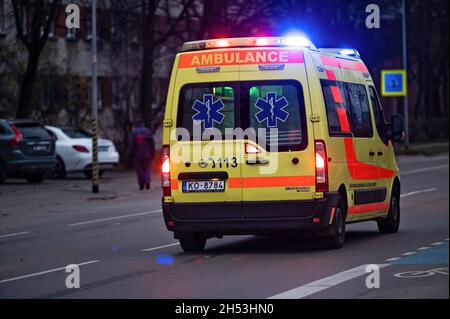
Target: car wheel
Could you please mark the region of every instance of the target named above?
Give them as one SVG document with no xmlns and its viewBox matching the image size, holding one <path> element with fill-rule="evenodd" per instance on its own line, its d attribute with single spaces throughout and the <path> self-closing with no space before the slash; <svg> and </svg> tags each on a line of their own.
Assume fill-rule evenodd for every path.
<svg viewBox="0 0 450 319">
<path fill-rule="evenodd" d="M 320 237 L 320 242 L 323 248 L 330 249 L 338 249 L 343 247 L 345 241 L 346 219 L 345 205 L 341 196 L 339 196 L 338 206 L 335 208 L 333 220 L 330 231 L 331 231 L 331 234 L 326 236 Z"/>
<path fill-rule="evenodd" d="M 55 168 L 55 174 L 56 178 L 60 179 L 64 179 L 66 176 L 66 172 L 65 165 L 62 159 L 58 157 L 57 160 L 57 162 Z"/>
<path fill-rule="evenodd" d="M 400 224 L 400 203 L 399 192 L 397 186 L 394 186 L 392 190 L 391 198 L 390 202 L 389 211 L 386 219 L 377 222 L 378 228 L 380 233 L 394 233 L 398 232 Z"/>
<path fill-rule="evenodd" d="M 6 179 L 7 175 L 6 173 L 6 169 L 5 169 L 3 164 L 0 160 L 0 184 L 3 184 Z"/>
<path fill-rule="evenodd" d="M 35 183 L 40 183 L 44 180 L 45 174 L 43 173 L 28 173 L 30 174 L 25 174 L 25 176 L 26 180 L 30 183 L 37 184 Z"/>
<path fill-rule="evenodd" d="M 179 240 L 182 248 L 185 252 L 202 252 L 205 247 L 207 239 L 206 238 L 196 237 L 188 237 L 184 238 L 180 238 Z"/>
</svg>

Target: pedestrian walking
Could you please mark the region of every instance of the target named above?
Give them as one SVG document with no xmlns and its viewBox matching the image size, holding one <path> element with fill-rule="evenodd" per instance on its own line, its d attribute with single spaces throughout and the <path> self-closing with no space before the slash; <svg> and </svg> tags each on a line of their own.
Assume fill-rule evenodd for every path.
<svg viewBox="0 0 450 319">
<path fill-rule="evenodd" d="M 145 189 L 150 189 L 151 175 L 151 166 L 155 151 L 155 145 L 152 133 L 149 129 L 145 127 L 145 123 L 142 119 L 136 122 L 136 126 L 132 133 L 130 137 L 129 145 L 130 151 L 130 155 L 134 157 L 135 167 L 140 191 L 141 190 Z"/>
</svg>

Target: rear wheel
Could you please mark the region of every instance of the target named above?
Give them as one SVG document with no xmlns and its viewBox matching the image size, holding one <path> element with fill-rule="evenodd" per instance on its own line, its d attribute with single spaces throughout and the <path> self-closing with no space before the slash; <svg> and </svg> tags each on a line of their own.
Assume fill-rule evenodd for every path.
<svg viewBox="0 0 450 319">
<path fill-rule="evenodd" d="M 7 176 L 6 171 L 2 162 L 0 160 L 0 184 L 3 184 Z"/>
<path fill-rule="evenodd" d="M 66 176 L 66 172 L 65 165 L 62 159 L 58 157 L 57 160 L 57 162 L 55 168 L 55 174 L 56 178 L 60 179 L 64 179 Z"/>
<path fill-rule="evenodd" d="M 44 180 L 45 174 L 46 173 L 27 173 L 29 174 L 25 174 L 25 176 L 26 180 L 30 183 L 37 184 L 35 183 L 40 183 Z"/>
<path fill-rule="evenodd" d="M 202 252 L 205 247 L 207 239 L 206 238 L 196 237 L 185 237 L 179 239 L 182 249 L 186 252 Z"/>
<path fill-rule="evenodd" d="M 344 202 L 341 196 L 339 196 L 339 200 L 337 208 L 335 207 L 333 220 L 330 231 L 331 231 L 331 234 L 326 236 L 320 237 L 320 242 L 323 248 L 330 249 L 336 249 L 340 248 L 344 245 L 345 237 L 345 221 L 346 215 Z"/>
<path fill-rule="evenodd" d="M 400 224 L 400 205 L 399 194 L 397 186 L 393 186 L 389 209 L 388 215 L 386 219 L 377 222 L 378 228 L 381 233 L 394 233 L 398 232 Z"/>
</svg>

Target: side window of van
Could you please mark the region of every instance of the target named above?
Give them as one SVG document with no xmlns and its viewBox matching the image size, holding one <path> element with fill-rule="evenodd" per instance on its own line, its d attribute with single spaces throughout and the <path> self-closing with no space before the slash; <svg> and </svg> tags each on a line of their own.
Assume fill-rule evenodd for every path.
<svg viewBox="0 0 450 319">
<path fill-rule="evenodd" d="M 364 85 L 349 83 L 345 83 L 347 99 L 348 103 L 348 110 L 350 126 L 353 133 L 355 137 L 363 137 L 367 138 L 373 136 L 373 132 L 371 116 L 370 110 L 369 103 L 366 90 Z"/>
<path fill-rule="evenodd" d="M 374 117 L 378 133 L 384 144 L 388 144 L 389 139 L 388 139 L 386 123 L 385 121 L 383 112 L 377 96 L 375 88 L 373 86 L 369 86 L 369 92 L 374 114 Z"/>
<path fill-rule="evenodd" d="M 327 80 L 321 80 L 322 89 L 326 108 L 328 125 L 329 133 L 330 136 L 345 136 L 351 133 L 342 132 L 341 125 L 338 114 L 337 109 L 340 108 L 344 108 L 347 114 L 349 113 L 346 99 L 344 94 L 345 90 L 345 86 L 342 82 Z"/>
<path fill-rule="evenodd" d="M 225 133 L 225 128 L 235 128 L 235 92 L 235 88 L 231 83 L 223 84 L 202 83 L 200 84 L 190 84 L 183 87 L 181 91 L 178 112 L 177 127 L 187 129 L 192 139 L 195 126 L 197 132 L 202 133 L 206 130 L 211 129 L 218 129 L 224 137 Z"/>
</svg>

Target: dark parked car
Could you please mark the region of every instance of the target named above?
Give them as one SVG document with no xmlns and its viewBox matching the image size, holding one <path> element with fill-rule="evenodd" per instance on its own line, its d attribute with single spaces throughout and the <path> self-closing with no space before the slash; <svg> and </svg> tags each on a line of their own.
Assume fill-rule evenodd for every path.
<svg viewBox="0 0 450 319">
<path fill-rule="evenodd" d="M 11 177 L 24 177 L 31 183 L 40 183 L 45 177 L 54 167 L 56 163 L 55 148 L 55 143 L 54 139 L 47 131 L 43 125 L 38 122 L 29 120 L 6 120 L 0 119 L 0 183 L 3 183 L 6 178 Z"/>
</svg>

